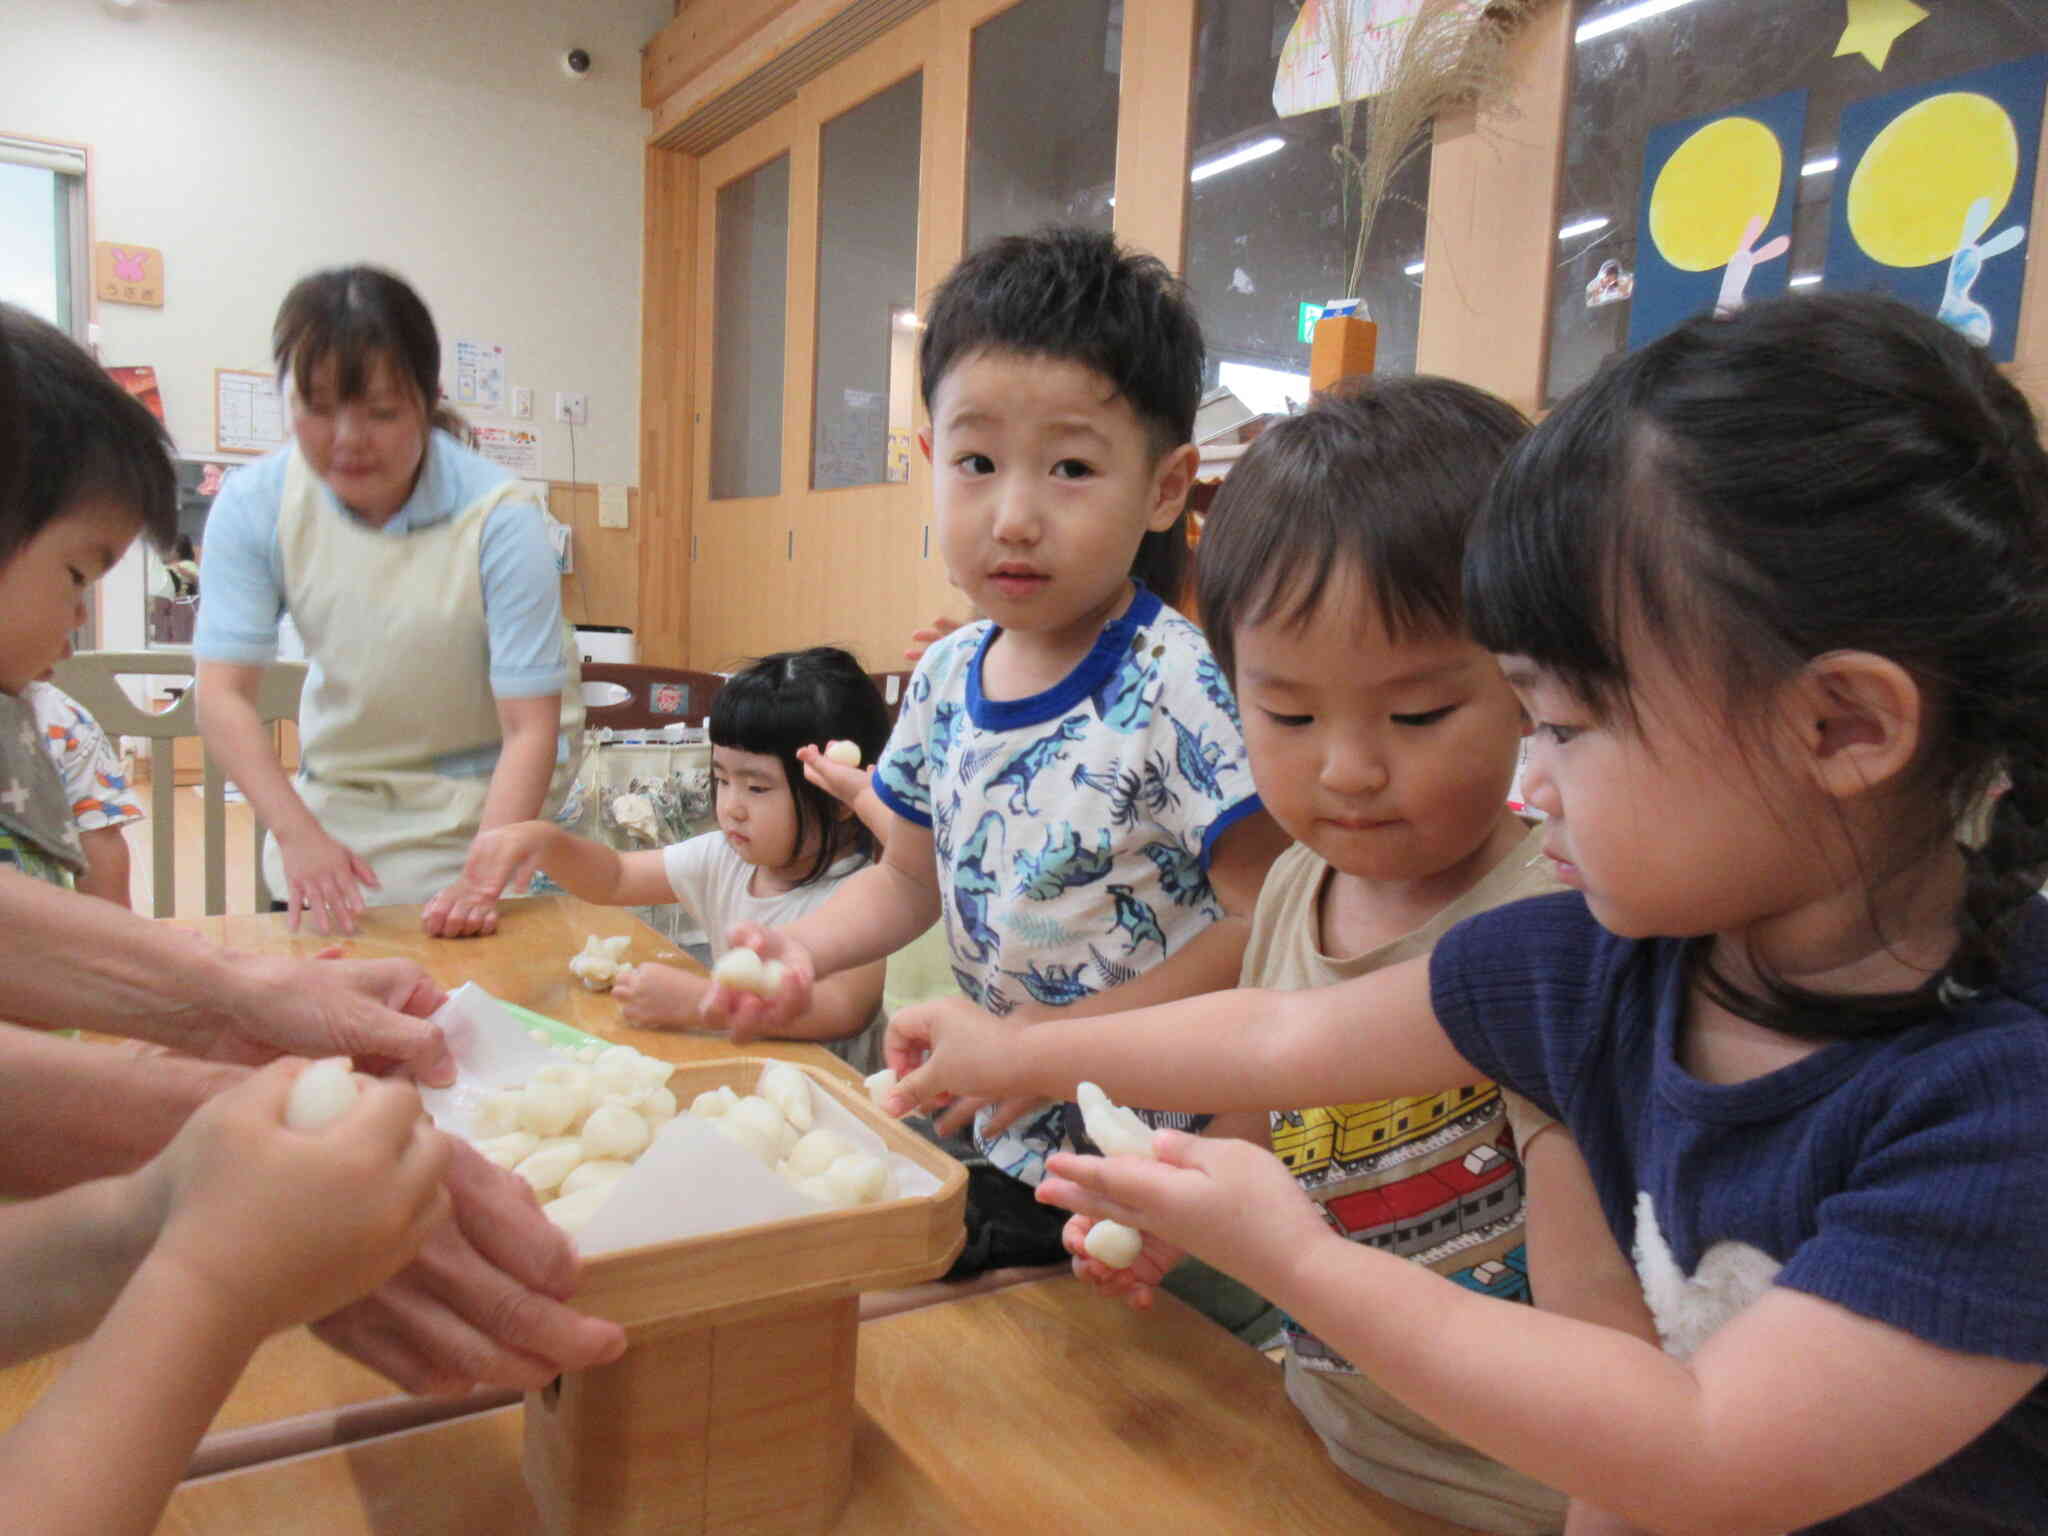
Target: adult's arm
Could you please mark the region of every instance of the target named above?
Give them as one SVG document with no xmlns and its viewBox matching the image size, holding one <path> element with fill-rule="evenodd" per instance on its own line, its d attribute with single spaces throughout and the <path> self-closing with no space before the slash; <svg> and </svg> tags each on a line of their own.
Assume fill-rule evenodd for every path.
<svg viewBox="0 0 2048 1536">
<path fill-rule="evenodd" d="M 78 1341 L 97 1325 L 149 1250 L 157 1229 L 137 1181 L 126 1179 L 96 1179 L 47 1197 L 0 1206 L 0 1361 L 26 1359 Z"/>
<path fill-rule="evenodd" d="M 196 665 L 197 713 L 206 748 L 245 795 L 256 815 L 277 840 L 285 870 L 289 923 L 295 930 L 302 912 L 309 914 L 318 932 L 355 932 L 356 917 L 363 909 L 362 887 L 380 883 L 365 860 L 327 833 L 286 776 L 256 702 L 264 671 L 263 665 L 201 659 Z"/>
<path fill-rule="evenodd" d="M 314 961 L 275 956 L 232 955 L 110 904 L 0 869 L 0 1017 L 48 1028 L 76 1027 L 145 1040 L 206 1059 L 254 1063 L 285 1053 L 312 1056 L 339 1055 L 408 1066 L 420 1080 L 436 1086 L 453 1082 L 454 1065 L 437 1027 L 402 1010 L 419 986 L 433 987 L 418 967 L 395 961 Z"/>
<path fill-rule="evenodd" d="M 446 1176 L 454 1211 L 432 1231 L 416 1260 L 375 1292 L 314 1325 L 323 1340 L 414 1392 L 452 1392 L 476 1384 L 528 1388 L 615 1357 L 625 1341 L 617 1325 L 578 1314 L 565 1304 L 577 1284 L 578 1264 L 570 1243 L 543 1215 L 526 1184 L 458 1142 Z M 0 1159 L 0 1192 L 31 1197 L 132 1171 L 160 1152 L 199 1104 L 247 1075 L 246 1067 L 64 1039 L 0 1025 Z M 90 1326 L 90 1306 L 112 1302 L 81 1297 L 72 1317 Z M 349 962 L 320 962 L 344 970 Z"/>
</svg>

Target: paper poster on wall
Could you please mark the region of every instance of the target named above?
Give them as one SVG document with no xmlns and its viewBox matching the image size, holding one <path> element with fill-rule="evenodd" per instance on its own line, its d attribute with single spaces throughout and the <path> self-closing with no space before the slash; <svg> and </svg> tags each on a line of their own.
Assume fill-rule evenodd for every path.
<svg viewBox="0 0 2048 1536">
<path fill-rule="evenodd" d="M 284 445 L 288 431 L 282 399 L 273 376 L 268 371 L 215 369 L 215 447 L 217 451 L 250 454 L 264 454 Z"/>
<path fill-rule="evenodd" d="M 2012 360 L 2025 268 L 2021 246 L 2027 237 L 2048 67 L 2046 54 L 1851 103 L 1842 110 L 1838 169 L 1824 277 L 1828 289 L 1887 293 L 1945 321 L 2001 361 Z"/>
<path fill-rule="evenodd" d="M 165 409 L 160 390 L 156 368 L 148 365 L 122 366 L 108 366 L 106 372 L 129 394 L 141 402 L 161 422 L 166 420 Z"/>
<path fill-rule="evenodd" d="M 1304 0 L 1295 14 L 1275 66 L 1272 102 L 1276 116 L 1298 115 L 1378 95 L 1403 62 L 1403 54 L 1424 0 Z M 1486 14 L 1486 0 L 1451 0 L 1438 6 L 1425 42 L 1448 53 L 1461 46 L 1464 33 L 1476 34 Z"/>
<path fill-rule="evenodd" d="M 502 411 L 505 400 L 505 355 L 502 346 L 477 340 L 457 339 L 455 346 L 456 380 L 456 401 L 491 411 Z"/>
<path fill-rule="evenodd" d="M 1662 125 L 1650 133 L 1645 152 L 1627 344 L 1631 349 L 1657 339 L 1693 315 L 1784 291 L 1807 93 L 1795 90 L 1715 114 Z"/>
<path fill-rule="evenodd" d="M 528 428 L 488 425 L 474 425 L 475 451 L 511 471 L 516 476 L 528 479 L 541 479 L 541 441 L 538 433 Z"/>
</svg>

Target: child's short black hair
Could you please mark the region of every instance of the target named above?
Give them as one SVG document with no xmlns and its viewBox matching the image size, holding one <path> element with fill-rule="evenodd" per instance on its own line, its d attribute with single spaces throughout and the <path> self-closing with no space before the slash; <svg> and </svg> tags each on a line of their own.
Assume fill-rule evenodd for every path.
<svg viewBox="0 0 2048 1536">
<path fill-rule="evenodd" d="M 1081 364 L 1106 379 L 1130 405 L 1147 431 L 1155 460 L 1191 440 L 1202 391 L 1205 345 L 1189 292 L 1158 258 L 1121 247 L 1108 233 L 1071 226 L 1050 226 L 1032 234 L 999 237 L 966 256 L 944 280 L 932 298 L 920 346 L 921 389 L 927 412 L 947 372 L 962 359 L 983 351 L 1008 352 Z M 1185 582 L 1187 551 L 1184 515 L 1168 530 L 1144 535 L 1132 573 L 1172 603 Z"/>
<path fill-rule="evenodd" d="M 108 375 L 95 360 L 65 334 L 22 308 L 0 303 L 0 341 L 12 378 L 5 411 L 13 448 L 0 456 L 0 564 L 12 559 L 39 531 L 85 496 L 105 496 L 133 510 L 153 545 L 164 550 L 176 533 L 176 482 L 169 438 L 162 423 Z"/>
<path fill-rule="evenodd" d="M 891 727 L 887 707 L 874 683 L 853 655 L 834 646 L 765 655 L 728 678 L 714 697 L 707 723 L 712 744 L 780 759 L 795 805 L 797 846 L 801 846 L 814 823 L 827 829 L 812 866 L 800 884 L 810 884 L 851 851 L 873 859 L 878 850 L 873 836 L 856 816 L 843 819 L 838 837 L 832 834 L 841 803 L 806 779 L 795 751 L 807 743 L 821 748 L 833 740 L 851 740 L 860 746 L 862 763 L 875 763 L 887 743 Z"/>
<path fill-rule="evenodd" d="M 1304 411 L 1266 427 L 1233 466 L 1205 520 L 1197 565 L 1198 610 L 1212 649 L 1228 677 L 1235 677 L 1234 641 L 1239 627 L 1275 618 L 1299 624 L 1315 612 L 1332 580 L 1356 572 L 1390 635 L 1460 630 L 1464 623 L 1460 572 L 1467 535 L 1497 468 L 1530 427 L 1526 418 L 1510 404 L 1478 388 L 1444 377 L 1384 378 L 1323 393 Z"/>
</svg>

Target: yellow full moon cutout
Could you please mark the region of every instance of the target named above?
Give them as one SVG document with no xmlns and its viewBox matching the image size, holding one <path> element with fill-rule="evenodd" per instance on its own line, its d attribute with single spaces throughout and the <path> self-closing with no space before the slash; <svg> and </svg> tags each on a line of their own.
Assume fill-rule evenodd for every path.
<svg viewBox="0 0 2048 1536">
<path fill-rule="evenodd" d="M 1776 136 L 1762 123 L 1746 117 L 1727 117 L 1705 125 L 1688 137 L 1662 166 L 1650 196 L 1649 229 L 1658 253 L 1673 267 L 1691 273 L 1724 267 L 1740 244 L 1751 219 L 1768 220 L 1776 206 L 1783 172 L 1783 156 Z"/>
<path fill-rule="evenodd" d="M 2016 182 L 2019 158 L 2018 136 L 2010 116 L 1996 100 L 1973 92 L 1951 92 L 1927 98 L 1897 115 L 1875 136 L 1852 175 L 1846 202 L 1847 225 L 1861 248 L 1876 262 L 1908 269 L 1948 260 L 1960 246 L 1968 209 L 1979 198 L 1988 200 L 1991 220 L 2005 207 Z"/>
</svg>

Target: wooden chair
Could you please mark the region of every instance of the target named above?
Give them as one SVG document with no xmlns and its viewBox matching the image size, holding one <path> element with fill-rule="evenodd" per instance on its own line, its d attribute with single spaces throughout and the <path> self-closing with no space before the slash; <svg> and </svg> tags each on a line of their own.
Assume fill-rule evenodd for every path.
<svg viewBox="0 0 2048 1536">
<path fill-rule="evenodd" d="M 638 664 L 585 661 L 580 668 L 587 728 L 646 729 L 704 721 L 725 678 L 716 673 Z"/>
<path fill-rule="evenodd" d="M 195 678 L 168 709 L 159 712 L 138 707 L 118 681 L 122 676 L 194 678 L 195 663 L 188 651 L 159 650 L 131 652 L 99 651 L 79 653 L 57 663 L 52 680 L 91 713 L 109 737 L 132 736 L 151 740 L 151 840 L 153 868 L 153 916 L 173 916 L 175 905 L 175 741 L 198 736 Z M 206 916 L 226 912 L 226 862 L 225 779 L 220 767 L 202 747 L 204 898 Z M 297 719 L 300 696 L 307 669 L 303 662 L 278 662 L 266 667 L 256 696 L 259 715 L 265 723 Z M 263 825 L 254 827 L 254 911 L 268 912 L 272 899 L 262 872 Z"/>
</svg>

